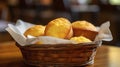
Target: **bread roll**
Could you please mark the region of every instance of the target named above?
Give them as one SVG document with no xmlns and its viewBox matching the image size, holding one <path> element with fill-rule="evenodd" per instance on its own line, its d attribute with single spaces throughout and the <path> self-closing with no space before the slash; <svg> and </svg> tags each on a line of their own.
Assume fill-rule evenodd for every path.
<svg viewBox="0 0 120 67">
<path fill-rule="evenodd" d="M 65 18 L 59 18 L 55 19 L 49 22 L 46 27 L 45 31 L 45 35 L 48 36 L 53 36 L 54 37 L 67 39 L 71 38 L 73 34 L 72 26 L 70 22 L 70 21 Z"/>
<path fill-rule="evenodd" d="M 75 41 L 77 43 L 82 43 L 89 42 L 93 42 L 91 40 L 83 36 L 78 36 L 80 37 L 73 37 L 69 40 Z"/>
<path fill-rule="evenodd" d="M 98 33 L 96 27 L 92 24 L 86 21 L 76 21 L 72 23 L 73 30 L 74 34 L 74 36 L 84 36 L 90 39 L 90 40 L 94 40 L 96 36 Z"/>
<path fill-rule="evenodd" d="M 29 35 L 37 37 L 39 36 L 43 36 L 44 35 L 45 27 L 45 26 L 40 25 L 36 25 L 34 26 L 33 26 L 25 31 L 24 35 L 26 36 Z"/>
</svg>

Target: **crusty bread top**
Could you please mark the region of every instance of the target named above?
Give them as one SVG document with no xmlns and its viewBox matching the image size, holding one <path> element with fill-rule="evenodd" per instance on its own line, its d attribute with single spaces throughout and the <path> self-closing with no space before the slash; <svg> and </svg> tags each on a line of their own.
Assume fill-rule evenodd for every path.
<svg viewBox="0 0 120 67">
<path fill-rule="evenodd" d="M 84 21 L 76 21 L 72 23 L 73 30 L 75 28 L 80 29 L 78 28 L 86 30 L 97 31 L 96 27 L 92 24 L 90 22 Z"/>
<path fill-rule="evenodd" d="M 72 28 L 72 26 L 70 22 L 70 21 L 65 18 L 58 18 L 56 19 L 55 19 L 51 21 L 46 25 L 45 34 L 47 36 L 51 36 L 60 38 L 64 38 L 69 37 L 67 35 L 69 34 Z"/>
</svg>

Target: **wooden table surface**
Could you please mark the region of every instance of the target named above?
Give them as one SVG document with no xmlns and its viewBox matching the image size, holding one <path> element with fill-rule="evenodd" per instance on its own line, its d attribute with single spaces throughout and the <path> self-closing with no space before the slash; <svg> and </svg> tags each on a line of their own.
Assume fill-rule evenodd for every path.
<svg viewBox="0 0 120 67">
<path fill-rule="evenodd" d="M 31 67 L 27 65 L 25 64 L 24 64 L 21 53 L 19 49 L 19 47 L 18 49 L 15 45 L 15 42 L 12 41 L 8 42 L 0 43 L 0 67 Z M 102 46 L 98 48 L 97 53 L 96 55 L 94 64 L 93 64 L 89 66 L 85 66 L 88 67 L 120 67 L 120 47 L 108 46 L 103 45 L 105 46 L 103 46 L 102 44 Z"/>
</svg>

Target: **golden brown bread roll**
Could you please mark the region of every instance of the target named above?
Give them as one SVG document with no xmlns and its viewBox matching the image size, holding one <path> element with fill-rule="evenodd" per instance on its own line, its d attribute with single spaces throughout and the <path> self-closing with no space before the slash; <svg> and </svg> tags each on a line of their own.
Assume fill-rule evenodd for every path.
<svg viewBox="0 0 120 67">
<path fill-rule="evenodd" d="M 77 43 L 82 43 L 89 42 L 93 42 L 91 40 L 83 36 L 78 36 L 80 37 L 73 37 L 69 40 L 75 41 Z"/>
<path fill-rule="evenodd" d="M 40 25 L 36 25 L 34 26 L 33 26 L 26 30 L 24 34 L 25 36 L 29 35 L 37 37 L 40 36 L 44 35 L 45 26 Z"/>
<path fill-rule="evenodd" d="M 45 32 L 46 37 L 47 36 L 51 36 L 59 38 L 63 38 L 68 39 L 72 37 L 73 33 L 72 26 L 70 22 L 70 21 L 65 18 L 58 18 L 56 19 L 55 19 L 49 22 L 46 27 Z"/>
<path fill-rule="evenodd" d="M 73 30 L 74 34 L 74 36 L 84 36 L 90 39 L 90 40 L 94 40 L 96 36 L 98 33 L 96 27 L 92 24 L 86 21 L 76 21 L 72 23 Z"/>
</svg>

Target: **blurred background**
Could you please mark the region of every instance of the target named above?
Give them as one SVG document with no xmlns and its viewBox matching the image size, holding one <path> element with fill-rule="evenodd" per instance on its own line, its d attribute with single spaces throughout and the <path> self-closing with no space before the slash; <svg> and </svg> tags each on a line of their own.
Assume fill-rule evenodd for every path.
<svg viewBox="0 0 120 67">
<path fill-rule="evenodd" d="M 5 31 L 5 27 L 6 28 L 8 23 L 12 23 L 15 24 L 18 19 L 20 19 L 27 22 L 37 24 L 41 24 L 45 25 L 46 24 L 50 21 L 54 19 L 59 17 L 63 17 L 67 18 L 72 22 L 78 20 L 86 20 L 92 23 L 97 26 L 98 26 L 107 21 L 110 21 L 111 25 L 110 28 L 112 32 L 114 39 L 113 41 L 109 42 L 103 42 L 104 44 L 109 45 L 120 46 L 120 0 L 0 0 L 0 42 L 9 41 L 13 40 L 11 36 Z"/>
</svg>

